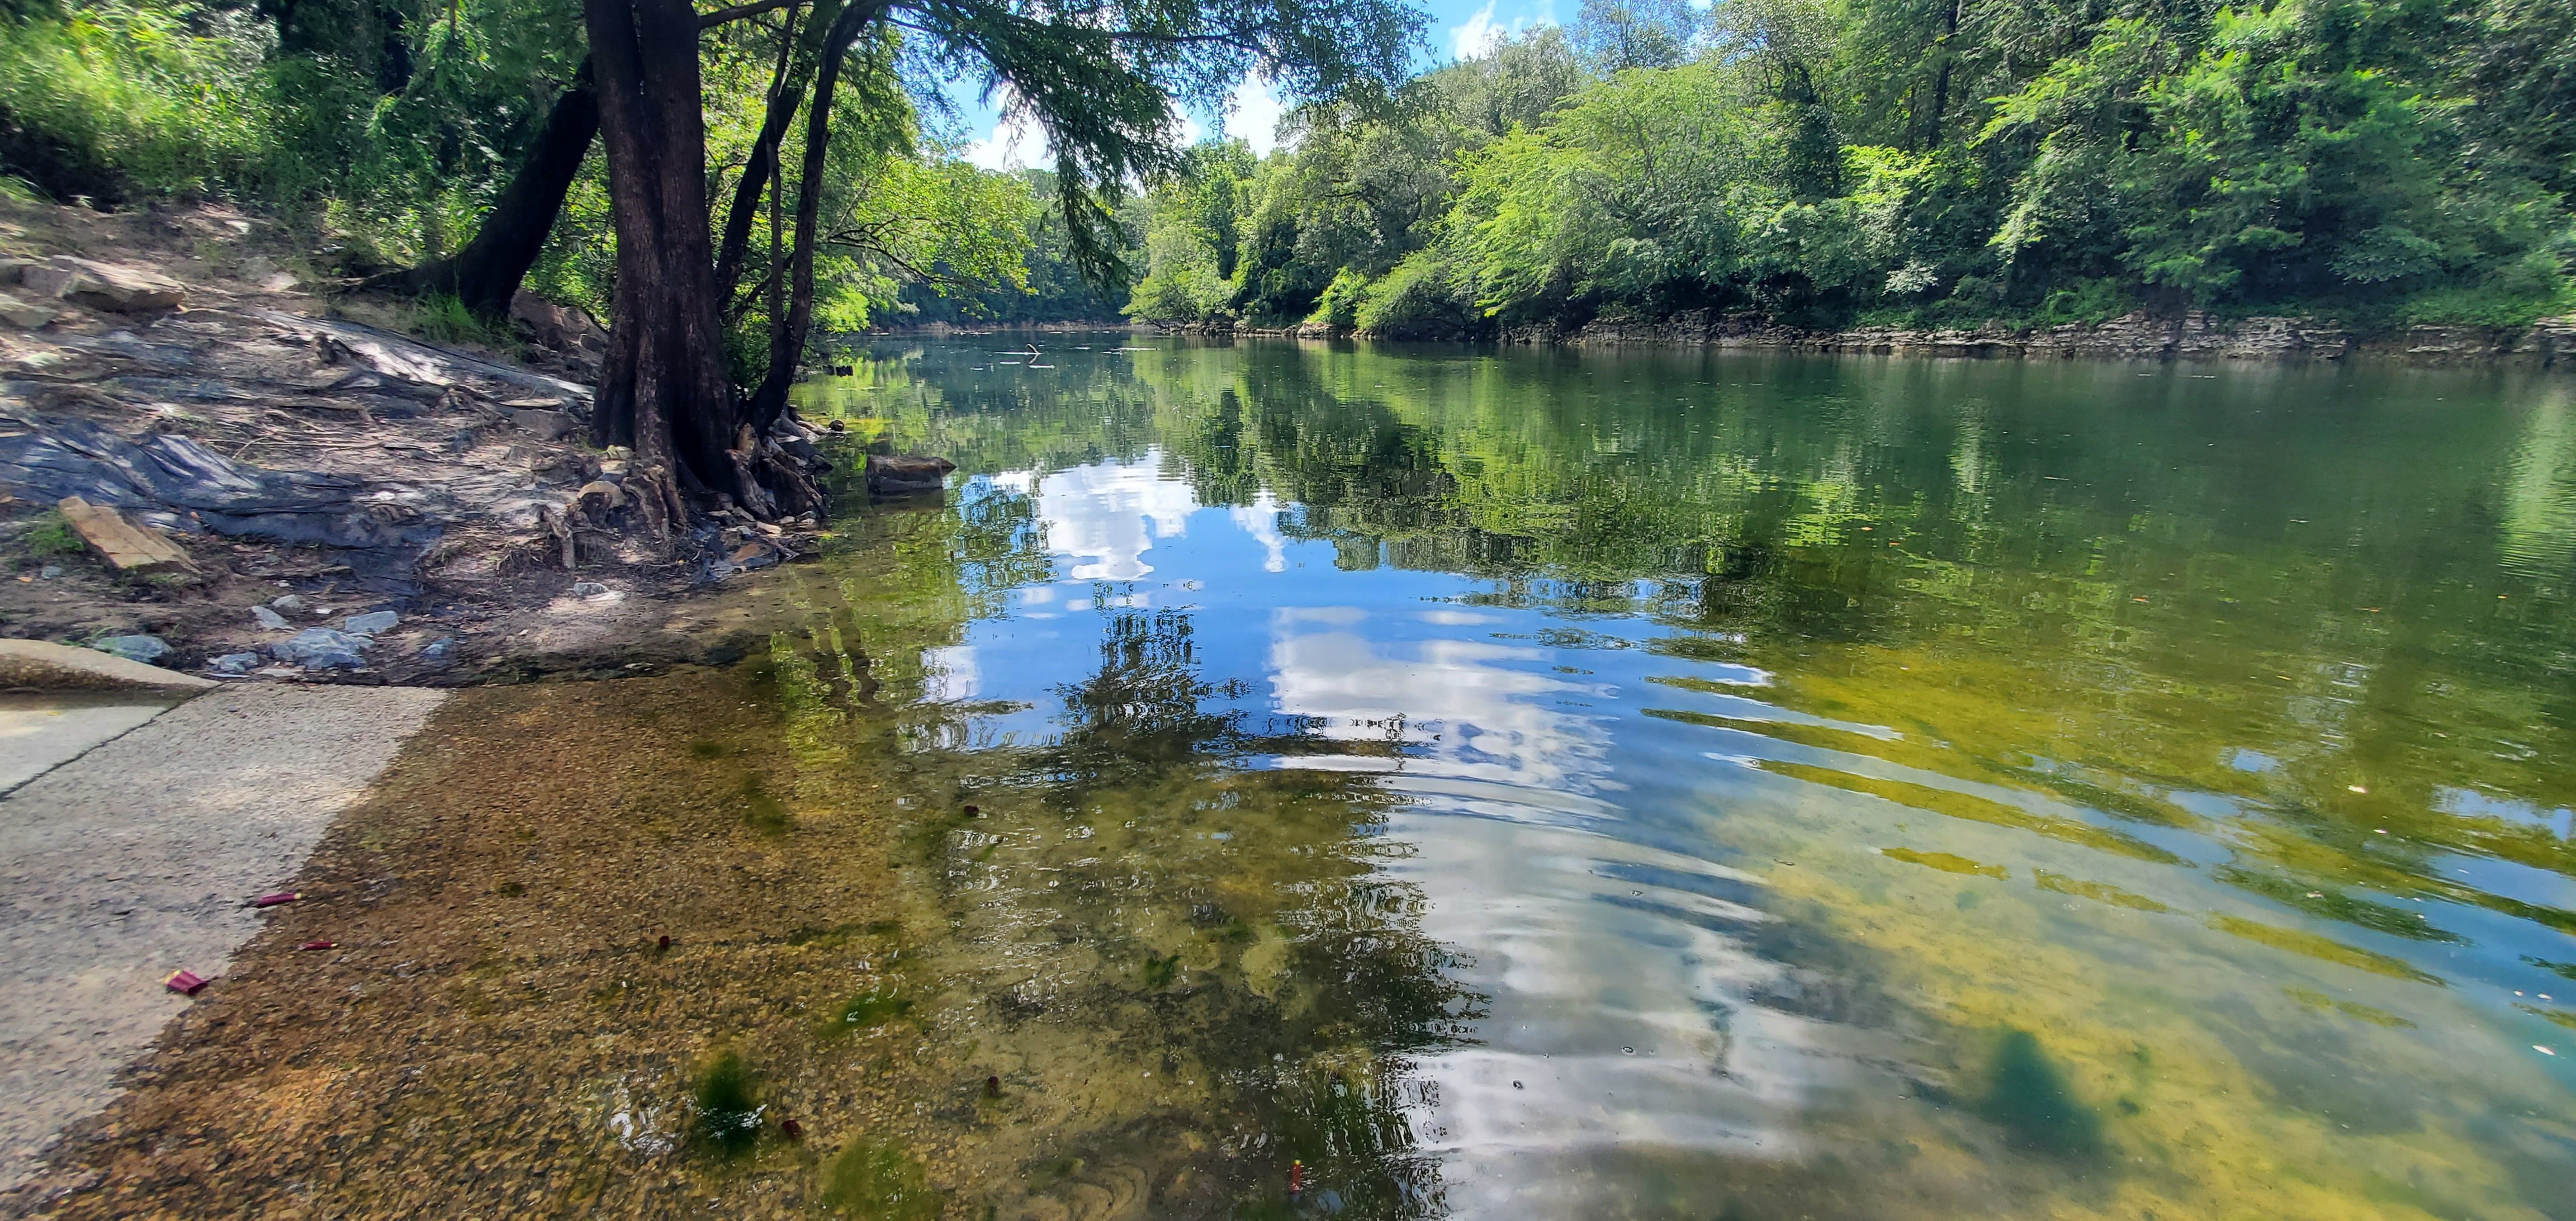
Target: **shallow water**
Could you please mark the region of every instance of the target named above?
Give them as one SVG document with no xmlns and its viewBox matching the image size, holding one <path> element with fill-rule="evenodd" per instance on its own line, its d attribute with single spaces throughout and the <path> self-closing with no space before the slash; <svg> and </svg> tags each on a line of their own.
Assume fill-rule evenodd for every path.
<svg viewBox="0 0 2576 1221">
<path fill-rule="evenodd" d="M 2576 1217 L 2576 380 L 2491 373 L 1322 348 L 1062 336 L 1035 359 L 982 340 L 889 347 L 802 404 L 880 446 L 959 462 L 946 503 L 875 506 L 852 519 L 836 557 L 782 576 L 804 616 L 776 638 L 763 692 L 798 777 L 773 803 L 782 826 L 832 802 L 859 725 L 889 724 L 908 766 L 895 820 L 920 867 L 901 1018 L 983 1092 L 931 1171 L 954 1215 L 1630 1217 Z"/>
</svg>

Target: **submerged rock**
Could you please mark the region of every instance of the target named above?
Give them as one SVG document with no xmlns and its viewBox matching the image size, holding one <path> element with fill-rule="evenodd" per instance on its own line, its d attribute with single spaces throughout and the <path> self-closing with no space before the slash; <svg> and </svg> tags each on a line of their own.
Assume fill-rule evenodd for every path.
<svg viewBox="0 0 2576 1221">
<path fill-rule="evenodd" d="M 280 660 L 310 670 L 324 670 L 338 668 L 361 668 L 367 664 L 363 653 L 375 643 L 370 637 L 317 627 L 305 629 L 294 637 L 269 647 L 271 654 Z"/>
<path fill-rule="evenodd" d="M 91 648 L 141 663 L 153 664 L 170 652 L 170 646 L 158 637 L 150 635 L 125 635 L 105 638 L 91 642 Z"/>
<path fill-rule="evenodd" d="M 954 463 L 938 457 L 871 455 L 866 459 L 865 476 L 870 493 L 882 496 L 898 496 L 936 493 L 944 489 L 945 474 L 955 469 Z"/>
</svg>

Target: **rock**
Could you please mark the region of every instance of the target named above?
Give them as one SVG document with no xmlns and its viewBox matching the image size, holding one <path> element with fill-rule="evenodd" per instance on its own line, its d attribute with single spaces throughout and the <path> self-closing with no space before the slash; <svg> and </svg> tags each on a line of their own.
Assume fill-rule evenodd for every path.
<svg viewBox="0 0 2576 1221">
<path fill-rule="evenodd" d="M 519 408 L 508 408 L 508 413 L 517 425 L 546 441 L 554 441 L 572 433 L 579 425 L 568 413 L 555 410 Z"/>
<path fill-rule="evenodd" d="M 170 646 L 154 635 L 126 635 L 105 638 L 90 642 L 90 647 L 128 660 L 150 665 L 170 652 Z"/>
<path fill-rule="evenodd" d="M 754 541 L 746 543 L 729 553 L 726 561 L 736 568 L 744 570 L 756 569 L 778 563 L 778 553 L 766 543 Z"/>
<path fill-rule="evenodd" d="M 585 312 L 576 307 L 555 305 L 523 289 L 514 294 L 509 311 L 511 319 L 527 327 L 540 345 L 557 350 L 598 356 L 606 354 L 607 333 Z"/>
<path fill-rule="evenodd" d="M 307 602 L 298 595 L 289 594 L 272 600 L 267 606 L 282 614 L 290 615 L 304 613 Z"/>
<path fill-rule="evenodd" d="M 936 493 L 944 489 L 945 475 L 956 468 L 952 462 L 940 457 L 870 455 L 866 460 L 865 475 L 870 492 L 876 495 L 895 496 Z"/>
<path fill-rule="evenodd" d="M 392 628 L 400 621 L 397 613 L 387 610 L 355 615 L 344 620 L 343 628 L 350 633 L 372 637 Z"/>
<path fill-rule="evenodd" d="M 628 499 L 619 484 L 603 478 L 584 484 L 577 493 L 575 499 L 580 508 L 586 511 L 595 507 L 603 511 L 624 507 Z"/>
<path fill-rule="evenodd" d="M 362 668 L 366 663 L 363 653 L 374 644 L 371 638 L 318 627 L 305 629 L 289 640 L 270 646 L 270 654 L 280 660 L 313 671 L 341 668 Z"/>
<path fill-rule="evenodd" d="M 215 686 L 214 680 L 162 669 L 97 650 L 35 640 L 0 639 L 0 687 L 32 687 L 50 689 L 200 688 Z"/>
<path fill-rule="evenodd" d="M 0 284 L 15 285 L 21 282 L 21 276 L 26 269 L 35 265 L 35 260 L 15 257 L 0 257 Z"/>
<path fill-rule="evenodd" d="M 261 654 L 254 652 L 242 652 L 217 656 L 208 663 L 209 670 L 216 673 L 230 675 L 246 674 L 261 665 L 264 659 Z"/>
<path fill-rule="evenodd" d="M 453 636 L 442 636 L 423 647 L 418 655 L 421 660 L 435 662 L 448 660 L 452 657 L 456 642 Z"/>
<path fill-rule="evenodd" d="M 38 578 L 42 580 L 52 580 L 61 577 L 65 571 L 61 564 L 46 564 L 39 570 Z"/>
<path fill-rule="evenodd" d="M 613 592 L 608 586 L 597 582 L 583 581 L 574 583 L 570 590 L 573 596 L 587 598 L 604 596 Z"/>
<path fill-rule="evenodd" d="M 290 626 L 289 621 L 276 611 L 267 606 L 255 606 L 251 610 L 260 627 L 269 630 L 285 630 Z"/>
<path fill-rule="evenodd" d="M 51 323 L 60 311 L 53 307 L 39 303 L 28 303 L 8 294 L 0 293 L 0 320 L 24 329 L 35 329 Z"/>
<path fill-rule="evenodd" d="M 126 313 L 150 312 L 178 307 L 185 300 L 185 287 L 172 279 L 139 269 L 62 255 L 23 270 L 19 279 L 35 296 L 58 298 L 103 311 Z"/>
</svg>

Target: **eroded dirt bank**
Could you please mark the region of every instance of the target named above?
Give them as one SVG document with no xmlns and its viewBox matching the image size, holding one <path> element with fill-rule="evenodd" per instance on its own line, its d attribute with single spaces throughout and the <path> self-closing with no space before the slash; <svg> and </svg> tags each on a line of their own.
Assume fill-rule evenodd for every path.
<svg viewBox="0 0 2576 1221">
<path fill-rule="evenodd" d="M 676 528 L 623 488 L 628 455 L 584 445 L 598 333 L 576 313 L 529 300 L 505 347 L 435 345 L 403 331 L 422 317 L 403 303 L 327 296 L 335 282 L 269 223 L 214 207 L 114 213 L 0 202 L 0 469 L 0 635 L 83 644 L 125 639 L 118 651 L 165 667 L 220 676 L 446 684 L 591 663 L 622 639 L 644 639 L 646 657 L 695 653 L 684 636 L 660 632 L 678 595 L 813 552 L 819 522 L 759 523 L 725 505 Z M 186 562 L 143 574 L 113 568 L 69 529 L 59 503 L 74 495 L 177 543 Z M 821 464 L 810 433 L 792 443 Z M 708 660 L 741 652 L 719 640 Z"/>
</svg>

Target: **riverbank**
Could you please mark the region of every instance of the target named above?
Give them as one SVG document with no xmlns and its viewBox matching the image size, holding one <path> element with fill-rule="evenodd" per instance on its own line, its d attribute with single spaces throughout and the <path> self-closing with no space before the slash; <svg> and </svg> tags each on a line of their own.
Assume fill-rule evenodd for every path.
<svg viewBox="0 0 2576 1221">
<path fill-rule="evenodd" d="M 0 520 L 0 636 L 109 646 L 138 660 L 221 678 L 447 685 L 586 664 L 621 639 L 654 637 L 645 654 L 693 658 L 658 631 L 691 592 L 815 551 L 821 523 L 763 524 L 727 507 L 673 530 L 652 501 L 626 491 L 627 453 L 584 445 L 600 336 L 583 316 L 527 298 L 514 308 L 517 329 L 483 344 L 431 343 L 415 333 L 437 320 L 406 303 L 331 296 L 341 286 L 301 243 L 263 220 L 214 206 L 114 213 L 0 201 Z M 176 550 L 153 572 L 119 567 L 82 540 L 59 506 L 74 495 Z"/>
<path fill-rule="evenodd" d="M 2203 311 L 2165 318 L 2138 312 L 2100 323 L 2024 329 L 1992 324 L 1972 329 L 1918 329 L 1879 327 L 1826 331 L 1785 326 L 1751 315 L 1694 311 L 1659 319 L 1599 319 L 1572 329 L 1517 327 L 1484 341 L 1516 346 L 1717 348 L 1737 350 L 1990 359 L 2310 362 L 2367 359 L 2430 367 L 2485 366 L 2576 371 L 2576 317 L 2545 319 L 2527 328 L 2420 326 L 2372 336 L 2323 320 L 2288 317 L 2223 318 Z M 1306 324 L 1291 328 L 1200 326 L 1160 328 L 1165 332 L 1334 340 L 1373 338 L 1343 328 Z"/>
</svg>

